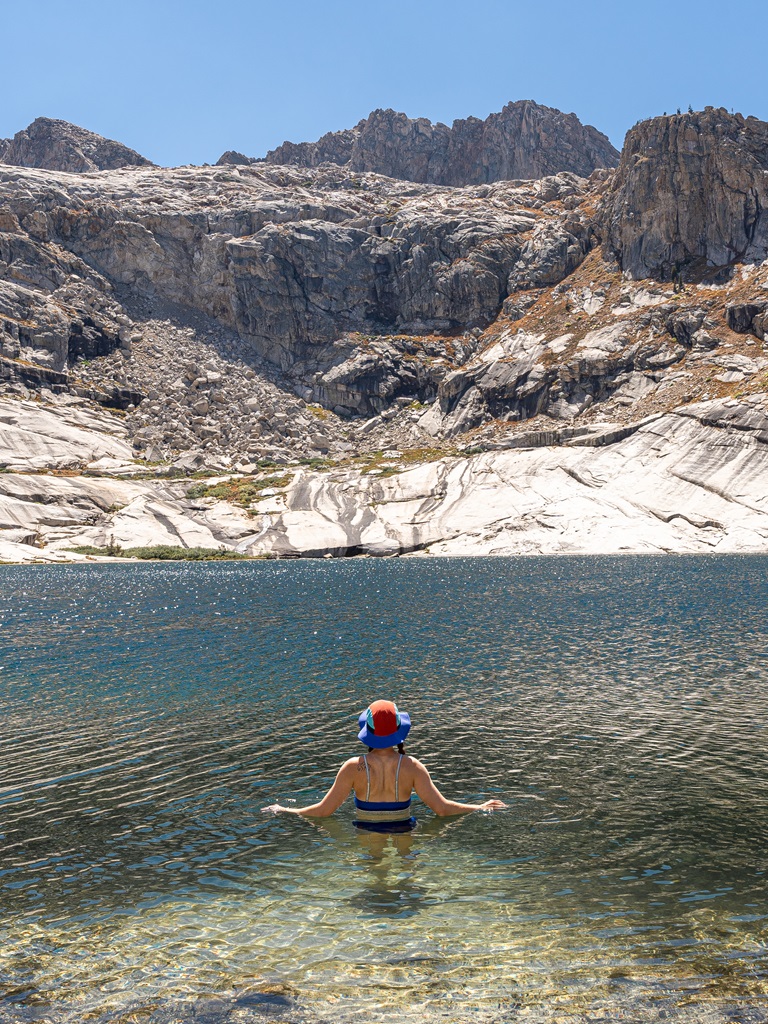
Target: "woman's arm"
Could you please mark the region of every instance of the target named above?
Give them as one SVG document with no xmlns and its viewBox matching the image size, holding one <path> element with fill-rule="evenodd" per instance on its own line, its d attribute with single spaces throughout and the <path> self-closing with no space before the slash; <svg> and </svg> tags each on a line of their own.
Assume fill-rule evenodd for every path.
<svg viewBox="0 0 768 1024">
<path fill-rule="evenodd" d="M 333 784 L 321 801 L 317 803 L 303 807 L 294 808 L 276 804 L 262 808 L 262 812 L 280 813 L 285 812 L 310 817 L 327 817 L 334 813 L 351 793 L 353 788 L 354 768 L 359 759 L 353 758 L 346 762 L 339 770 Z"/>
<path fill-rule="evenodd" d="M 425 803 L 439 816 L 446 816 L 460 814 L 478 810 L 495 810 L 508 806 L 500 800 L 490 799 L 481 804 L 468 804 L 446 799 L 440 792 L 432 780 L 427 768 L 416 759 L 412 759 L 414 770 L 414 789 L 421 800 Z"/>
</svg>

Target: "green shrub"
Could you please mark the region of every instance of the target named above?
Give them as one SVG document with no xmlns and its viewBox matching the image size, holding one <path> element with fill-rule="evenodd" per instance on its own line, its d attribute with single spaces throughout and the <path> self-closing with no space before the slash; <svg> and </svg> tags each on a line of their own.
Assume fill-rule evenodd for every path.
<svg viewBox="0 0 768 1024">
<path fill-rule="evenodd" d="M 193 485 L 187 492 L 187 498 L 194 499 L 209 497 L 222 499 L 246 508 L 256 501 L 260 499 L 262 491 L 268 488 L 282 489 L 287 486 L 291 478 L 287 473 L 279 476 L 270 476 L 259 479 L 251 478 L 241 478 L 224 481 L 214 484 L 208 484 L 202 483 Z"/>
<path fill-rule="evenodd" d="M 70 548 L 73 552 L 86 555 L 107 556 L 144 560 L 204 561 L 215 560 L 237 560 L 248 559 L 247 555 L 224 548 L 185 547 L 170 545 L 158 545 L 145 547 L 125 548 L 113 544 L 105 547 L 98 547 L 86 545 Z"/>
<path fill-rule="evenodd" d="M 211 548 L 197 547 L 187 548 L 168 545 L 159 545 L 124 549 L 123 556 L 143 560 L 172 560 L 195 561 L 222 560 L 240 560 L 245 559 L 249 556 L 224 548 Z"/>
</svg>

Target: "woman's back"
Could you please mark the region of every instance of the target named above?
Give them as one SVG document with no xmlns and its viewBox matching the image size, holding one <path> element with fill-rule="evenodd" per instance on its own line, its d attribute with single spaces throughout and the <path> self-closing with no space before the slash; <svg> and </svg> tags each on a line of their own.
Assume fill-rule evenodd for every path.
<svg viewBox="0 0 768 1024">
<path fill-rule="evenodd" d="M 398 753 L 391 749 L 384 751 L 375 751 L 359 757 L 354 779 L 354 791 L 357 802 L 386 803 L 396 803 L 409 801 L 414 781 L 414 768 L 412 760 L 408 755 Z"/>
<path fill-rule="evenodd" d="M 417 822 L 411 815 L 411 791 L 413 787 L 413 769 L 411 759 L 389 747 L 390 749 L 375 751 L 353 760 L 357 762 L 353 786 L 355 797 L 356 816 L 355 825 L 359 828 L 376 831 L 400 831 L 412 829 Z"/>
<path fill-rule="evenodd" d="M 402 753 L 402 745 L 410 730 L 411 724 L 409 714 L 399 712 L 393 701 L 374 701 L 358 718 L 358 739 L 369 748 L 369 754 L 351 758 L 342 765 L 330 790 L 318 803 L 299 808 L 286 808 L 278 804 L 267 806 L 264 811 L 287 811 L 308 816 L 323 817 L 333 813 L 353 791 L 355 796 L 356 826 L 377 830 L 400 830 L 415 827 L 416 821 L 410 814 L 411 794 L 414 790 L 420 799 L 439 815 L 458 814 L 474 810 L 493 810 L 506 806 L 502 801 L 491 799 L 479 804 L 466 804 L 444 798 L 433 782 L 428 771 L 422 763 Z"/>
</svg>

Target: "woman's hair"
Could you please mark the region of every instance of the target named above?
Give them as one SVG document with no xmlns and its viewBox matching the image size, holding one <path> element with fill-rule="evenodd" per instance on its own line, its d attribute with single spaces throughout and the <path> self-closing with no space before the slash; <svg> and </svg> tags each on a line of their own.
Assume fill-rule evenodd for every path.
<svg viewBox="0 0 768 1024">
<path fill-rule="evenodd" d="M 405 754 L 404 743 L 402 740 L 397 746 L 398 751 L 401 755 Z M 374 748 L 369 746 L 368 748 L 368 752 L 373 752 Z"/>
</svg>

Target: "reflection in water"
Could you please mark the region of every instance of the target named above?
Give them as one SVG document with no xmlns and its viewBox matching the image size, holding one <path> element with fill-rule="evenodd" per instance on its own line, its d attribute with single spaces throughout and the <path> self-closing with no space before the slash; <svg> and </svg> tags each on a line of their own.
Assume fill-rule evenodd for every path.
<svg viewBox="0 0 768 1024">
<path fill-rule="evenodd" d="M 358 908 L 363 915 L 380 913 L 389 916 L 411 916 L 418 913 L 426 891 L 417 885 L 414 877 L 417 864 L 413 832 L 387 835 L 380 833 L 357 830 L 357 839 L 369 862 L 371 881 L 358 895 Z"/>
<path fill-rule="evenodd" d="M 534 559 L 5 568 L 0 604 L 0 711 L 5 727 L 0 762 L 0 1020 L 170 1021 L 198 1016 L 210 1021 L 287 1013 L 290 1019 L 372 1020 L 387 1011 L 403 1020 L 494 1019 L 522 1005 L 532 1020 L 582 1011 L 650 1017 L 709 1001 L 724 1016 L 747 1004 L 752 1020 L 766 1020 L 768 776 L 764 755 L 766 712 L 766 558 Z M 340 761 L 355 751 L 356 715 L 376 696 L 393 697 L 415 720 L 407 748 L 426 762 L 441 789 L 459 798 L 503 797 L 510 811 L 440 821 L 417 804 L 418 829 L 387 837 L 353 829 L 351 807 L 322 822 L 259 815 L 265 803 L 312 800 L 326 790 Z"/>
</svg>

